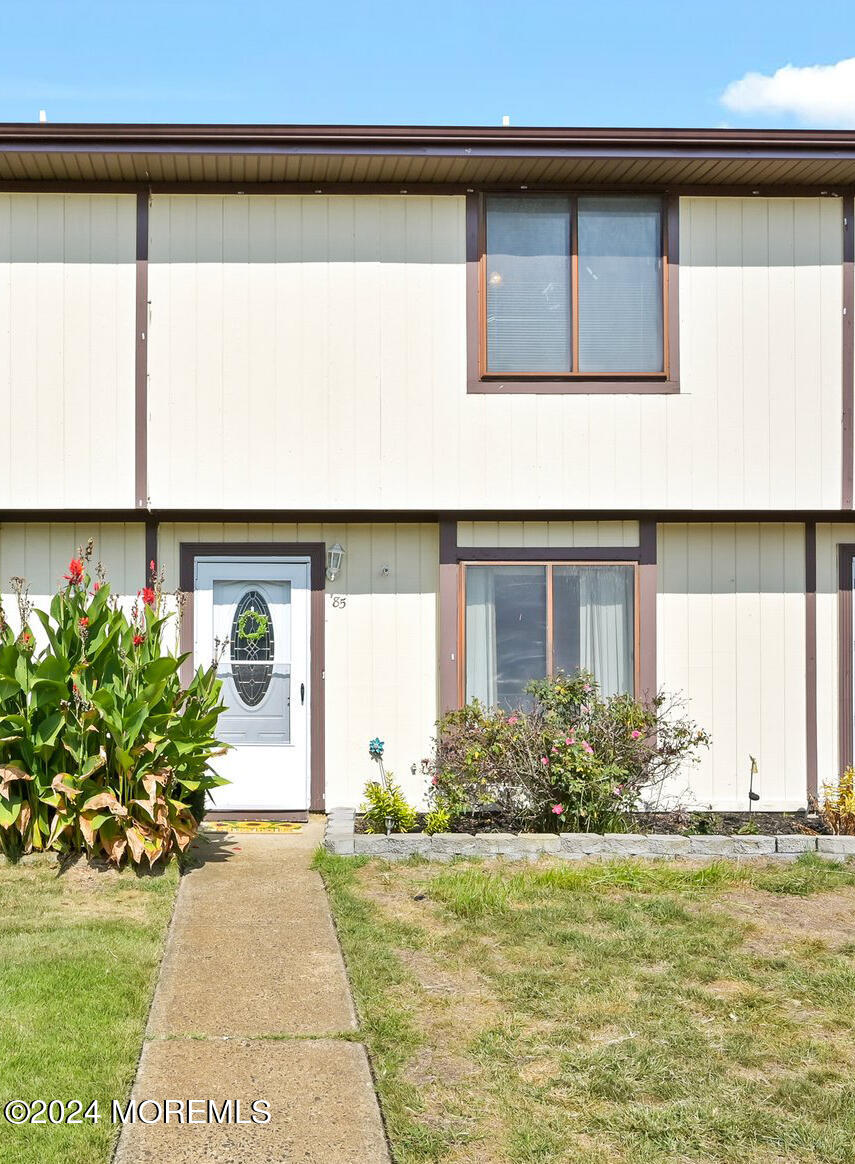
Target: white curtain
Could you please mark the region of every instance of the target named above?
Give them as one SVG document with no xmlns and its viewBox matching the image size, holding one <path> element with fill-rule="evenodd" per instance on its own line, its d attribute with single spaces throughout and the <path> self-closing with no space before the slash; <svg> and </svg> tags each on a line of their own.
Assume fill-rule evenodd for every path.
<svg viewBox="0 0 855 1164">
<path fill-rule="evenodd" d="M 634 573 L 631 567 L 606 566 L 602 567 L 579 567 L 580 591 L 580 666 L 594 674 L 604 695 L 633 691 L 634 649 Z"/>
<path fill-rule="evenodd" d="M 494 707 L 498 702 L 497 675 L 496 625 L 494 570 L 489 568 L 475 568 L 466 570 L 466 701 L 477 699 L 486 707 Z"/>
</svg>

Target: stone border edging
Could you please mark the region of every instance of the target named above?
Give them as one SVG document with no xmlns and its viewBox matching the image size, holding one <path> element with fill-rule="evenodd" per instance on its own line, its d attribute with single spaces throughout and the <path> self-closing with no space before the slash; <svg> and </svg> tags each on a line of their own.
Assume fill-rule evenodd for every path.
<svg viewBox="0 0 855 1164">
<path fill-rule="evenodd" d="M 429 836 L 423 833 L 369 834 L 355 833 L 355 810 L 351 808 L 333 808 L 327 818 L 324 845 L 329 852 L 347 856 L 362 855 L 394 860 L 419 855 L 429 859 L 444 860 L 460 856 L 534 860 L 542 854 L 567 859 L 628 857 L 665 858 L 772 858 L 793 859 L 801 853 L 816 852 L 831 857 L 855 856 L 855 836 L 814 836 L 803 834 L 757 835 L 698 835 L 617 833 L 609 834 L 582 833 L 542 834 L 484 833 L 480 834 L 446 833 Z"/>
</svg>

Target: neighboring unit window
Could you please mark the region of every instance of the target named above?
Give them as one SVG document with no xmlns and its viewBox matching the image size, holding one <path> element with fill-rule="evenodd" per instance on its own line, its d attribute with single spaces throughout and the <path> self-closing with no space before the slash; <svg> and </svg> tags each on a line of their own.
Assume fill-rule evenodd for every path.
<svg viewBox="0 0 855 1164">
<path fill-rule="evenodd" d="M 591 565 L 587 564 L 491 565 L 470 564 L 464 567 L 465 607 L 465 700 L 477 699 L 487 706 L 514 708 L 531 705 L 524 688 L 529 681 L 562 671 L 572 674 L 582 668 L 594 674 L 604 694 L 632 693 L 635 685 L 635 566 L 627 564 Z"/>
<path fill-rule="evenodd" d="M 484 277 L 486 351 L 483 365 L 487 375 L 646 375 L 664 373 L 663 207 L 660 198 L 625 196 L 556 197 L 495 195 L 486 197 Z"/>
</svg>

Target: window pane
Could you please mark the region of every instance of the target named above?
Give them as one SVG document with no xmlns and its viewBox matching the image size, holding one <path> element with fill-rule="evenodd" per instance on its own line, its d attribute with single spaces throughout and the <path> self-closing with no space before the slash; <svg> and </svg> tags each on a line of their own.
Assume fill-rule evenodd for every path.
<svg viewBox="0 0 855 1164">
<path fill-rule="evenodd" d="M 512 708 L 531 705 L 531 698 L 524 693 L 525 684 L 533 678 L 543 678 L 546 673 L 546 568 L 542 566 L 471 566 L 466 568 L 466 700 L 477 699 L 485 705 Z"/>
<path fill-rule="evenodd" d="M 486 271 L 487 369 L 497 373 L 564 373 L 571 370 L 570 231 L 570 200 L 559 197 L 491 197 L 486 200 Z"/>
<path fill-rule="evenodd" d="M 581 372 L 607 372 L 652 373 L 664 370 L 661 234 L 662 205 L 659 199 L 623 197 L 579 198 L 578 209 L 578 260 L 579 364 Z"/>
<path fill-rule="evenodd" d="M 632 693 L 634 688 L 634 569 L 630 566 L 555 566 L 553 576 L 553 601 L 554 669 L 571 674 L 581 669 L 593 672 L 605 696 L 623 692 Z"/>
</svg>

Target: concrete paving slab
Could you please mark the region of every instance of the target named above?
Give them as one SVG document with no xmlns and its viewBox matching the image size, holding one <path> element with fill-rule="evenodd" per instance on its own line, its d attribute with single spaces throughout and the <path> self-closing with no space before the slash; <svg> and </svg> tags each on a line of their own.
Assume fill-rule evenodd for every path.
<svg viewBox="0 0 855 1164">
<path fill-rule="evenodd" d="M 311 856 L 323 837 L 323 821 L 316 818 L 299 834 L 245 834 L 199 839 L 195 866 L 182 880 L 132 1097 L 139 1105 L 145 1099 L 144 1120 L 123 1125 L 115 1164 L 196 1164 L 391 1164 L 364 1046 L 345 1039 L 314 1037 L 354 1031 L 356 1019 L 343 962 L 320 876 L 310 869 Z M 267 1100 L 271 1117 L 268 1123 L 252 1122 L 252 1102 Z M 233 1103 L 240 1100 L 240 1123 Z M 173 1101 L 166 1119 L 165 1100 Z"/>
<path fill-rule="evenodd" d="M 299 834 L 242 834 L 240 850 L 222 861 L 202 864 L 184 876 L 149 1024 L 151 1036 L 185 1035 L 252 1036 L 272 1034 L 322 1035 L 355 1029 L 356 1020 L 345 970 L 321 878 L 308 866 L 322 835 L 322 822 L 316 819 Z"/>
<path fill-rule="evenodd" d="M 255 928 L 250 924 L 219 928 L 175 924 L 173 946 L 166 957 L 149 1023 L 150 1035 L 226 1035 L 251 1037 L 262 1034 L 317 1035 L 355 1030 L 356 1022 L 344 967 L 329 918 L 314 918 Z"/>
<path fill-rule="evenodd" d="M 270 1122 L 265 1124 L 158 1123 L 125 1125 L 114 1164 L 195 1164 L 206 1161 L 228 1164 L 389 1164 L 389 1157 L 364 1048 L 359 1044 L 332 1040 L 288 1041 L 197 1041 L 173 1040 L 146 1044 L 133 1097 L 138 1101 L 171 1097 L 215 1101 L 220 1112 L 224 1100 L 241 1100 L 241 1119 L 251 1119 L 251 1102 L 262 1098 L 270 1104 Z M 194 1116 L 207 1115 L 204 1105 L 194 1105 Z M 143 1115 L 153 1119 L 157 1109 L 148 1104 Z"/>
</svg>

